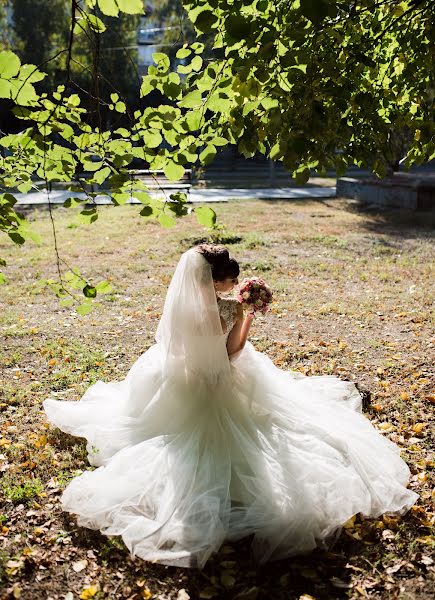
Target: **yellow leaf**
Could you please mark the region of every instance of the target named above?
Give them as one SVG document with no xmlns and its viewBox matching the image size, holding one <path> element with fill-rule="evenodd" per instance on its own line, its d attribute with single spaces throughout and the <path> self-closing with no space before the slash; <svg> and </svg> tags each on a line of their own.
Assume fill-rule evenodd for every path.
<svg viewBox="0 0 435 600">
<path fill-rule="evenodd" d="M 423 483 L 427 481 L 427 476 L 426 472 L 422 471 L 424 472 L 419 473 L 417 477 L 419 481 L 419 482 Z"/>
<path fill-rule="evenodd" d="M 427 423 L 416 423 L 412 428 L 412 430 L 416 433 L 421 433 L 424 428 L 426 427 Z"/>
<path fill-rule="evenodd" d="M 409 399 L 409 395 L 405 392 L 401 392 L 400 396 L 402 400 L 406 401 L 407 400 Z"/>
<path fill-rule="evenodd" d="M 354 527 L 355 521 L 356 521 L 356 517 L 357 515 L 355 514 L 346 521 L 343 526 L 345 529 Z"/>
<path fill-rule="evenodd" d="M 83 600 L 88 600 L 92 598 L 96 595 L 98 591 L 98 587 L 96 586 L 90 586 L 88 587 L 83 589 L 82 594 L 81 592 L 80 599 Z"/>
<path fill-rule="evenodd" d="M 392 424 L 387 422 L 383 422 L 383 423 L 378 424 L 378 428 L 382 430 L 383 431 L 389 432 L 394 430 L 395 428 Z"/>
<path fill-rule="evenodd" d="M 141 595 L 144 600 L 149 600 L 152 596 L 152 595 L 149 589 L 147 588 L 146 588 L 141 591 Z"/>
<path fill-rule="evenodd" d="M 46 445 L 48 440 L 46 435 L 41 435 L 38 440 L 34 443 L 35 447 L 39 447 L 37 448 L 43 447 Z"/>
</svg>

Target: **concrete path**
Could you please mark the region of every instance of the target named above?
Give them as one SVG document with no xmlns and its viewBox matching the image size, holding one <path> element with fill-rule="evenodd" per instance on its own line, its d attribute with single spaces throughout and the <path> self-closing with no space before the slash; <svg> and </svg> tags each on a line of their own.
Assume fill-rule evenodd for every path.
<svg viewBox="0 0 435 600">
<path fill-rule="evenodd" d="M 272 188 L 233 188 L 229 189 L 217 188 L 192 188 L 188 194 L 188 202 L 197 203 L 224 202 L 241 199 L 268 199 L 272 200 L 287 199 L 316 198 L 324 198 L 335 197 L 336 193 L 336 187 L 318 187 Z M 17 206 L 24 206 L 47 207 L 49 201 L 48 194 L 45 192 L 20 193 L 16 194 L 17 202 Z M 63 204 L 67 198 L 71 197 L 72 193 L 65 190 L 53 190 L 50 194 L 50 202 L 54 205 Z M 100 195 L 95 198 L 96 204 L 110 204 L 110 198 L 106 195 Z M 84 193 L 76 193 L 72 195 L 78 198 L 85 198 Z M 140 204 L 134 197 L 127 203 Z M 156 193 L 150 192 L 150 195 L 157 197 L 162 197 L 161 193 Z M 171 192 L 167 191 L 168 197 Z"/>
</svg>

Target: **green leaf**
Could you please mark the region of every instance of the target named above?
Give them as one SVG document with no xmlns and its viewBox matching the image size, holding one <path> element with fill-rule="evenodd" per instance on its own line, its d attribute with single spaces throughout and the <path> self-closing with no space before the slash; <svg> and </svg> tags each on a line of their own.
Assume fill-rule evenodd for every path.
<svg viewBox="0 0 435 600">
<path fill-rule="evenodd" d="M 95 172 L 93 176 L 93 180 L 98 184 L 101 185 L 111 173 L 111 169 L 109 167 L 105 167 Z"/>
<path fill-rule="evenodd" d="M 195 90 L 190 92 L 179 102 L 179 106 L 186 108 L 194 108 L 198 107 L 202 105 L 202 98 L 200 90 Z"/>
<path fill-rule="evenodd" d="M 153 215 L 154 212 L 151 206 L 147 205 L 140 211 L 140 213 L 139 214 L 144 217 L 148 217 Z"/>
<path fill-rule="evenodd" d="M 112 286 L 110 282 L 106 280 L 102 280 L 104 281 L 99 282 L 95 287 L 98 293 L 102 294 L 109 293 L 112 291 Z"/>
<path fill-rule="evenodd" d="M 295 172 L 295 179 L 298 184 L 306 184 L 310 176 L 310 170 L 308 167 L 304 167 Z"/>
<path fill-rule="evenodd" d="M 204 50 L 205 46 L 204 43 L 200 42 L 195 42 L 191 44 L 191 49 L 197 54 L 201 54 Z"/>
<path fill-rule="evenodd" d="M 215 146 L 212 144 L 208 144 L 204 150 L 199 154 L 199 158 L 202 164 L 207 165 L 211 163 L 215 157 L 217 152 Z"/>
<path fill-rule="evenodd" d="M 198 222 L 205 227 L 212 228 L 216 223 L 216 214 L 214 210 L 206 206 L 205 206 L 195 208 L 195 212 Z"/>
<path fill-rule="evenodd" d="M 143 81 L 140 90 L 140 96 L 143 97 L 147 96 L 148 94 L 156 89 L 157 81 L 157 79 L 153 76 L 147 75 L 143 77 Z"/>
<path fill-rule="evenodd" d="M 21 245 L 25 243 L 25 238 L 23 238 L 20 234 L 15 231 L 10 231 L 9 230 L 8 235 L 13 242 L 19 245 Z"/>
<path fill-rule="evenodd" d="M 12 86 L 10 97 L 18 104 L 25 106 L 30 105 L 35 102 L 40 98 L 36 93 L 35 89 L 33 85 L 27 82 L 23 84 L 24 83 L 20 81 L 16 80 L 11 82 Z"/>
<path fill-rule="evenodd" d="M 95 287 L 87 284 L 83 287 L 83 293 L 86 298 L 95 298 L 97 294 L 97 291 Z"/>
<path fill-rule="evenodd" d="M 176 223 L 176 219 L 171 216 L 163 212 L 161 212 L 158 218 L 161 225 L 166 228 L 170 228 L 174 226 Z"/>
<path fill-rule="evenodd" d="M 171 181 L 176 181 L 180 180 L 183 176 L 185 172 L 185 168 L 181 165 L 178 164 L 171 160 L 169 160 L 167 164 L 163 166 L 163 170 L 167 178 Z"/>
<path fill-rule="evenodd" d="M 5 284 L 7 280 L 6 279 L 5 275 L 0 270 L 0 284 Z"/>
<path fill-rule="evenodd" d="M 120 11 L 124 12 L 128 14 L 144 14 L 144 5 L 143 0 L 116 0 Z"/>
<path fill-rule="evenodd" d="M 97 208 L 93 207 L 91 208 L 82 210 L 79 215 L 80 220 L 84 223 L 86 224 L 90 224 L 97 220 L 98 218 Z"/>
<path fill-rule="evenodd" d="M 227 139 L 218 136 L 213 138 L 210 143 L 215 146 L 225 146 L 229 144 L 229 142 Z"/>
<path fill-rule="evenodd" d="M 195 21 L 194 19 L 194 24 L 197 29 L 203 33 L 211 30 L 213 26 L 216 22 L 218 17 L 215 13 L 210 10 L 203 10 L 197 15 Z"/>
<path fill-rule="evenodd" d="M 112 16 L 114 17 L 118 16 L 119 13 L 119 9 L 116 0 L 98 0 L 98 4 L 100 9 L 102 13 L 108 16 Z"/>
<path fill-rule="evenodd" d="M 170 60 L 169 58 L 166 54 L 159 52 L 152 54 L 153 61 L 158 65 L 159 69 L 163 70 L 165 72 L 169 70 L 170 66 Z"/>
<path fill-rule="evenodd" d="M 74 303 L 74 299 L 72 298 L 62 298 L 64 299 L 60 300 L 59 304 L 64 307 L 69 307 L 73 305 Z"/>
<path fill-rule="evenodd" d="M 148 148 L 155 148 L 159 147 L 163 140 L 162 136 L 158 131 L 149 129 L 151 130 L 144 131 L 143 139 L 144 145 Z"/>
<path fill-rule="evenodd" d="M 92 304 L 88 302 L 85 302 L 76 307 L 76 311 L 79 315 L 84 316 L 88 314 L 92 311 Z"/>
<path fill-rule="evenodd" d="M 152 201 L 152 197 L 147 192 L 139 191 L 134 191 L 136 192 L 133 192 L 134 197 L 138 200 L 143 204 L 147 204 Z"/>
<path fill-rule="evenodd" d="M 21 63 L 19 57 L 14 53 L 10 51 L 2 51 L 0 54 L 0 77 L 3 79 L 9 79 L 18 75 L 20 68 Z"/>
<path fill-rule="evenodd" d="M 203 62 L 201 56 L 197 55 L 195 56 L 194 56 L 190 64 L 191 68 L 195 71 L 199 71 L 201 69 Z"/>
<path fill-rule="evenodd" d="M 8 98 L 8 100 L 11 96 L 12 87 L 11 83 L 7 80 L 1 79 L 0 77 L 0 98 Z"/>
<path fill-rule="evenodd" d="M 192 52 L 191 49 L 187 48 L 181 48 L 177 51 L 176 56 L 176 58 L 183 59 L 188 57 L 191 53 Z"/>
<path fill-rule="evenodd" d="M 186 121 L 188 129 L 188 131 L 195 131 L 199 129 L 200 128 L 202 116 L 200 111 L 189 111 L 186 115 Z"/>
<path fill-rule="evenodd" d="M 29 64 L 25 64 L 21 66 L 19 79 L 20 78 L 21 81 L 25 81 L 29 83 L 33 83 L 41 81 L 46 77 L 46 74 L 39 71 L 35 65 Z"/>
<path fill-rule="evenodd" d="M 83 203 L 87 201 L 87 199 L 85 198 L 72 197 L 65 200 L 65 201 L 63 205 L 67 208 L 74 208 L 81 205 Z"/>
<path fill-rule="evenodd" d="M 123 115 L 126 111 L 126 105 L 124 102 L 120 101 L 117 101 L 115 105 L 115 110 L 120 113 L 123 113 Z"/>
<path fill-rule="evenodd" d="M 178 192 L 170 194 L 170 198 L 176 202 L 183 203 L 187 202 L 187 194 L 183 192 Z"/>
<path fill-rule="evenodd" d="M 106 29 L 106 27 L 102 20 L 98 17 L 92 14 L 88 13 L 86 15 L 86 19 L 89 25 L 92 30 L 98 33 L 103 33 Z"/>
<path fill-rule="evenodd" d="M 239 40 L 246 39 L 250 35 L 251 29 L 251 22 L 240 14 L 232 13 L 226 20 L 225 24 L 226 30 L 229 36 L 235 40 Z"/>
</svg>

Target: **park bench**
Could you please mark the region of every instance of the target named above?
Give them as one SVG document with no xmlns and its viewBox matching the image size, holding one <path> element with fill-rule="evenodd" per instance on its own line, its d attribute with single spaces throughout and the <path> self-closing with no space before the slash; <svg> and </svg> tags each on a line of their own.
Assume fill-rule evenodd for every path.
<svg viewBox="0 0 435 600">
<path fill-rule="evenodd" d="M 133 180 L 139 180 L 145 184 L 149 190 L 157 192 L 160 190 L 167 192 L 183 191 L 188 195 L 192 186 L 192 170 L 186 169 L 182 178 L 178 181 L 171 181 L 166 178 L 163 170 L 135 169 L 130 171 Z M 90 183 L 85 183 L 83 188 L 89 192 L 103 194 L 109 190 L 105 184 L 101 185 Z M 37 182 L 47 188 L 49 194 L 55 189 L 64 189 L 69 184 L 57 182 L 53 183 L 49 181 L 47 186 L 42 182 Z M 76 181 L 91 176 L 92 172 L 82 172 L 76 174 Z"/>
</svg>

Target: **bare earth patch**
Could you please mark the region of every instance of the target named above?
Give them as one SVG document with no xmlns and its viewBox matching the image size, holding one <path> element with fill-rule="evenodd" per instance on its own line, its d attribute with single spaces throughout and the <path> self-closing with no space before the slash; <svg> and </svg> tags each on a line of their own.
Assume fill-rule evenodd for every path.
<svg viewBox="0 0 435 600">
<path fill-rule="evenodd" d="M 76 401 L 95 380 L 122 380 L 133 363 L 152 343 L 168 284 L 180 253 L 208 234 L 190 215 L 169 231 L 137 215 L 138 207 L 102 208 L 97 223 L 82 226 L 74 210 L 58 209 L 54 212 L 61 256 L 92 282 L 111 278 L 114 292 L 97 298 L 93 312 L 83 317 L 65 307 L 37 280 L 57 276 L 49 215 L 43 212 L 30 215 L 35 230 L 44 237 L 41 246 L 30 242 L 20 249 L 2 239 L 0 255 L 7 260 L 7 284 L 0 287 L 2 335 L 0 390 L 1 427 L 0 434 L 0 598 L 47 599 L 186 599 L 207 598 L 249 600 L 267 598 L 280 599 L 373 598 L 428 599 L 434 597 L 433 426 L 434 391 L 430 373 L 434 356 L 433 321 L 433 235 L 423 216 L 393 213 L 371 214 L 359 212 L 352 203 L 342 200 L 286 202 L 248 201 L 217 205 L 219 221 L 226 226 L 218 232 L 242 266 L 242 276 L 261 274 L 276 292 L 273 312 L 255 321 L 250 339 L 258 350 L 266 352 L 279 367 L 300 370 L 307 374 L 336 374 L 368 390 L 364 413 L 381 433 L 399 445 L 412 473 L 410 485 L 421 497 L 407 516 L 366 520 L 359 515 L 347 523 L 335 547 L 256 568 L 249 558 L 249 539 L 226 547 L 200 571 L 167 567 L 132 558 L 120 539 L 76 526 L 75 517 L 62 512 L 58 498 L 70 479 L 88 468 L 84 439 L 69 436 L 47 424 L 41 402 L 48 396 Z"/>
</svg>

